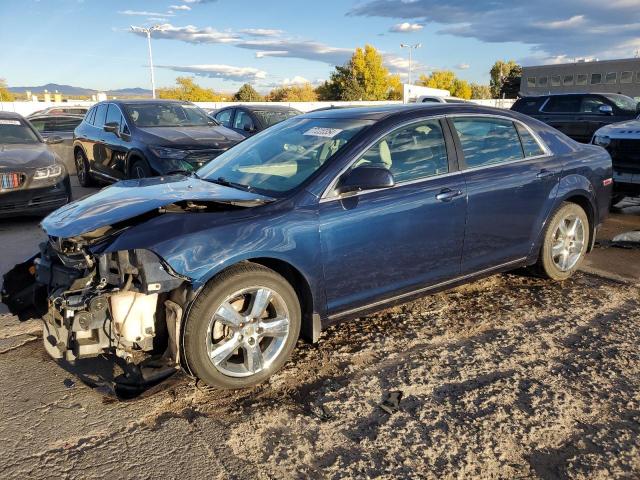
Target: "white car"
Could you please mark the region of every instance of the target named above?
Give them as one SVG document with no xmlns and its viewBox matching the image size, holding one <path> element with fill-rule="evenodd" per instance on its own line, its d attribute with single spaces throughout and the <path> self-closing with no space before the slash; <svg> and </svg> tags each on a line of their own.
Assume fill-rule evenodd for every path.
<svg viewBox="0 0 640 480">
<path fill-rule="evenodd" d="M 612 157 L 614 186 L 612 198 L 612 206 L 629 196 L 640 197 L 640 118 L 636 119 L 607 125 L 597 130 L 592 139 L 592 143 L 604 147 Z"/>
</svg>

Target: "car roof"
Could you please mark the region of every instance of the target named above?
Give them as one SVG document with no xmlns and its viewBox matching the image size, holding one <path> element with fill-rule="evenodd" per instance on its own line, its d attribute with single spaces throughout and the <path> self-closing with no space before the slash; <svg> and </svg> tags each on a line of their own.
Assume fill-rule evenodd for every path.
<svg viewBox="0 0 640 480">
<path fill-rule="evenodd" d="M 83 114 L 75 114 L 71 113 L 57 114 L 38 113 L 29 117 L 29 120 L 40 119 L 45 119 L 49 118 L 54 119 L 68 118 L 83 119 L 85 115 Z"/>
<path fill-rule="evenodd" d="M 9 119 L 23 119 L 24 117 L 18 113 L 14 112 L 0 111 L 0 118 Z"/>
<path fill-rule="evenodd" d="M 443 115 L 457 113 L 473 113 L 494 115 L 499 114 L 505 116 L 512 116 L 509 110 L 486 107 L 471 103 L 421 103 L 417 104 L 407 104 L 331 109 L 310 112 L 302 115 L 305 118 L 323 118 L 352 119 L 373 120 L 378 121 L 389 118 L 396 117 L 401 117 L 408 114 L 423 112 L 429 115 Z"/>
<path fill-rule="evenodd" d="M 123 105 L 124 104 L 130 105 L 149 104 L 171 103 L 184 104 L 190 104 L 191 102 L 179 100 L 171 99 L 135 99 L 129 100 L 118 99 L 114 100 L 106 100 L 98 103 L 111 103 Z"/>
</svg>

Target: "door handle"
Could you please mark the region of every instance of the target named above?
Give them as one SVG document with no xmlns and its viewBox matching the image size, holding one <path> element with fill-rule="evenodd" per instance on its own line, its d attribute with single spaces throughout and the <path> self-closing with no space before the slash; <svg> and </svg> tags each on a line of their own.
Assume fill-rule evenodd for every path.
<svg viewBox="0 0 640 480">
<path fill-rule="evenodd" d="M 542 170 L 535 176 L 539 179 L 544 179 L 555 175 L 557 173 L 556 172 L 544 169 Z"/>
<path fill-rule="evenodd" d="M 462 195 L 462 191 L 460 190 L 452 190 L 448 188 L 444 188 L 440 193 L 436 195 L 436 199 L 439 201 L 446 202 L 450 201 L 456 197 Z"/>
</svg>

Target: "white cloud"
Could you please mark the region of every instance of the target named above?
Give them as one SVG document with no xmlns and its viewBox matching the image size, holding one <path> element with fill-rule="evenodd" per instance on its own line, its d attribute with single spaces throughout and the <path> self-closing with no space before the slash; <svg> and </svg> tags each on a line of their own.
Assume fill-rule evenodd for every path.
<svg viewBox="0 0 640 480">
<path fill-rule="evenodd" d="M 190 73 L 199 76 L 213 78 L 223 78 L 221 79 L 243 82 L 248 82 L 267 78 L 267 72 L 251 67 L 240 67 L 228 65 L 215 64 L 203 65 L 191 65 L 185 66 L 163 65 L 157 67 L 172 70 L 177 72 Z"/>
<path fill-rule="evenodd" d="M 117 13 L 122 15 L 135 16 L 159 17 L 170 17 L 175 16 L 169 12 L 165 13 L 145 11 L 127 10 L 123 11 L 118 11 Z"/>
<path fill-rule="evenodd" d="M 191 7 L 187 5 L 172 5 L 169 7 L 171 10 L 178 11 L 190 11 L 191 9 Z"/>
<path fill-rule="evenodd" d="M 281 35 L 284 33 L 283 30 L 276 29 L 254 28 L 249 28 L 245 29 L 242 29 L 238 32 L 248 35 L 256 37 L 276 37 Z"/>
<path fill-rule="evenodd" d="M 460 63 L 455 66 L 456 69 L 462 70 L 466 70 L 470 68 L 470 65 L 466 63 Z"/>
<path fill-rule="evenodd" d="M 389 30 L 390 32 L 399 33 L 407 33 L 421 31 L 424 27 L 424 25 L 417 23 L 404 22 L 392 26 Z"/>
<path fill-rule="evenodd" d="M 308 83 L 312 83 L 306 78 L 301 76 L 294 76 L 292 79 L 286 78 L 282 81 L 282 85 L 284 86 L 299 85 L 303 85 Z"/>
<path fill-rule="evenodd" d="M 159 25 L 160 30 L 153 33 L 154 38 L 167 39 L 173 39 L 195 44 L 220 43 L 232 43 L 240 40 L 239 36 L 231 32 L 225 32 L 216 30 L 212 28 L 200 28 L 190 25 L 182 27 L 177 27 L 165 22 L 165 24 Z M 136 35 L 144 36 L 144 33 L 133 31 Z"/>
</svg>

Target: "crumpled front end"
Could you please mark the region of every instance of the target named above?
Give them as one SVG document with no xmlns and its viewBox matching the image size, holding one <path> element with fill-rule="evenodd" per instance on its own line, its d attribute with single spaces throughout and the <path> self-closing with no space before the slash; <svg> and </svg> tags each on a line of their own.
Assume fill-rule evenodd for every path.
<svg viewBox="0 0 640 480">
<path fill-rule="evenodd" d="M 19 319 L 43 318 L 43 339 L 46 350 L 55 359 L 74 360 L 112 352 L 132 365 L 152 357 L 162 357 L 164 365 L 179 365 L 178 341 L 182 308 L 189 290 L 189 283 L 170 271 L 156 254 L 144 249 L 106 253 L 93 253 L 97 250 L 90 247 L 91 241 L 83 238 L 65 239 L 50 237 L 48 242 L 40 244 L 40 253 L 27 261 L 18 265 L 4 276 L 2 300 Z"/>
</svg>

